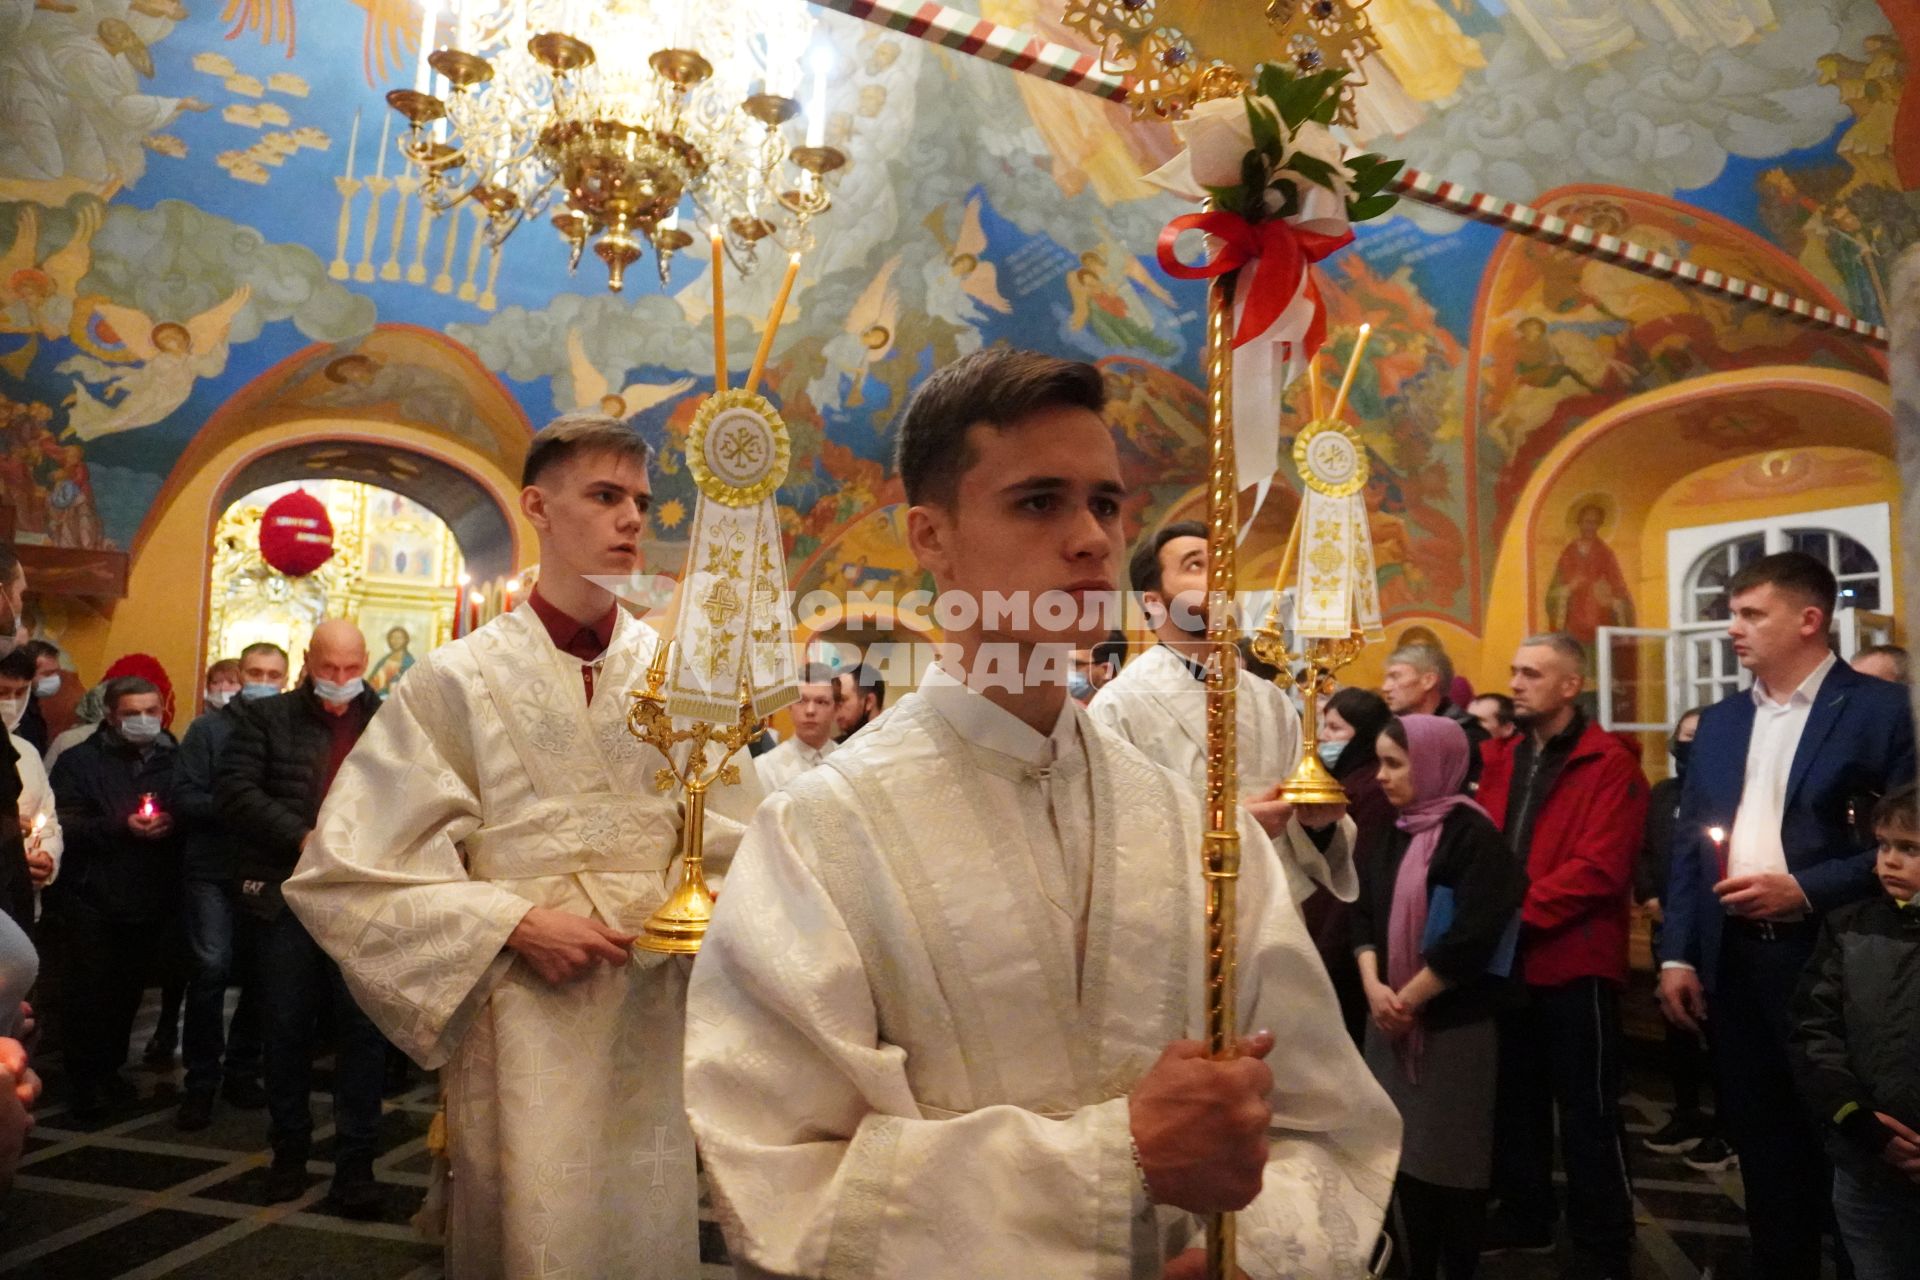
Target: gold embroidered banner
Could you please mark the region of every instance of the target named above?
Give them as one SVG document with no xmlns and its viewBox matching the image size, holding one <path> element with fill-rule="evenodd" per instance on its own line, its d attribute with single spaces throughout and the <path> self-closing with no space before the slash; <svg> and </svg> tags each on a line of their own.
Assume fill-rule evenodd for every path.
<svg viewBox="0 0 1920 1280">
<path fill-rule="evenodd" d="M 675 659 L 668 683 L 667 712 L 724 724 L 737 720 L 743 684 L 758 716 L 769 715 L 797 697 L 791 638 L 786 615 L 787 580 L 774 495 L 788 472 L 791 445 L 786 426 L 770 403 L 756 394 L 738 388 L 707 397 L 688 432 L 687 466 L 699 490 L 674 635 Z"/>
<path fill-rule="evenodd" d="M 1309 423 L 1295 439 L 1294 460 L 1306 486 L 1301 517 L 1301 542 L 1294 625 L 1297 636 L 1307 639 L 1344 639 L 1358 632 L 1371 639 L 1382 636 L 1377 574 L 1364 495 L 1370 469 L 1363 443 L 1352 428 L 1337 420 Z"/>
</svg>

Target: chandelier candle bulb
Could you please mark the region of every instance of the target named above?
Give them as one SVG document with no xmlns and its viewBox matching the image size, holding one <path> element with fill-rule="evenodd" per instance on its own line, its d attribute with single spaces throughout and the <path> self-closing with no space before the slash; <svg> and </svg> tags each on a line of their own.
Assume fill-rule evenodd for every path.
<svg viewBox="0 0 1920 1280">
<path fill-rule="evenodd" d="M 728 389 L 725 325 L 724 285 L 723 274 L 725 259 L 721 230 L 716 224 L 710 231 L 713 325 L 715 360 L 715 394 L 722 393 Z"/>
<path fill-rule="evenodd" d="M 807 146 L 820 148 L 825 142 L 826 107 L 826 83 L 831 57 L 823 51 L 816 51 L 812 56 L 813 83 L 809 101 L 808 114 Z"/>
<path fill-rule="evenodd" d="M 1371 329 L 1370 323 L 1363 323 L 1359 328 L 1356 342 L 1341 383 L 1330 416 L 1335 421 L 1340 418 L 1359 367 L 1364 350 L 1369 340 Z"/>
<path fill-rule="evenodd" d="M 786 271 L 776 296 L 745 385 L 748 393 L 757 393 L 778 327 L 780 323 L 800 266 L 800 256 L 797 252 L 790 255 Z"/>
<path fill-rule="evenodd" d="M 437 5 L 433 0 L 427 0 L 421 7 L 421 24 L 417 45 L 417 56 L 414 88 L 418 93 L 428 94 L 432 92 L 432 73 L 428 60 L 433 48 L 436 27 Z"/>
</svg>

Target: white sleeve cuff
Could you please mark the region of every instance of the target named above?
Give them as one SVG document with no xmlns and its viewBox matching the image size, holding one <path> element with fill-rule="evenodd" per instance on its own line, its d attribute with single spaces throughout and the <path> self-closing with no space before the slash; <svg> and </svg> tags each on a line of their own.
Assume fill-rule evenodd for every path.
<svg viewBox="0 0 1920 1280">
<path fill-rule="evenodd" d="M 1673 960 L 1668 960 L 1661 963 L 1660 968 L 1663 972 L 1672 969 L 1680 969 L 1690 971 L 1695 971 L 1695 966 L 1685 961 Z"/>
</svg>

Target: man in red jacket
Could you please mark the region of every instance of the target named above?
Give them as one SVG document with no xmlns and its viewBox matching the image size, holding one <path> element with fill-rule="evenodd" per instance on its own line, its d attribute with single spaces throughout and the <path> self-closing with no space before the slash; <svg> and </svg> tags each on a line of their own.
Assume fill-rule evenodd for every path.
<svg viewBox="0 0 1920 1280">
<path fill-rule="evenodd" d="M 1486 1236 L 1488 1251 L 1552 1251 L 1557 1207 L 1551 1180 L 1554 1110 L 1558 1111 L 1570 1235 L 1577 1257 L 1568 1275 L 1619 1280 L 1630 1275 L 1635 1230 L 1622 1120 L 1617 1101 L 1621 1089 L 1619 995 L 1627 979 L 1632 876 L 1650 790 L 1635 760 L 1616 738 L 1586 717 L 1575 702 L 1584 687 L 1585 650 L 1572 636 L 1556 633 L 1528 638 L 1513 658 L 1511 687 L 1519 733 L 1484 744 L 1479 801 L 1501 827 L 1529 875 L 1517 961 L 1527 994 L 1526 1004 L 1502 1021 L 1494 1189 L 1499 1204 Z"/>
</svg>

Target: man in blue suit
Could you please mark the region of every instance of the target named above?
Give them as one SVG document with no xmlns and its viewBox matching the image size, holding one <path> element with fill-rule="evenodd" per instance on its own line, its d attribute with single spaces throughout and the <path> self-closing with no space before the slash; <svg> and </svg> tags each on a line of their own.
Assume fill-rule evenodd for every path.
<svg viewBox="0 0 1920 1280">
<path fill-rule="evenodd" d="M 1676 825 L 1661 950 L 1660 999 L 1667 1018 L 1695 1031 L 1709 1018 L 1723 1122 L 1741 1157 L 1755 1280 L 1815 1280 L 1831 1182 L 1818 1136 L 1796 1098 L 1788 1059 L 1789 1003 L 1825 912 L 1875 892 L 1874 850 L 1860 841 L 1853 815 L 1916 776 L 1914 727 L 1906 687 L 1858 674 L 1836 660 L 1827 643 L 1837 584 L 1829 569 L 1808 555 L 1791 551 L 1755 560 L 1730 582 L 1731 635 L 1740 661 L 1754 676 L 1754 686 L 1709 708 L 1700 720 Z"/>
</svg>

